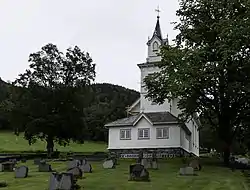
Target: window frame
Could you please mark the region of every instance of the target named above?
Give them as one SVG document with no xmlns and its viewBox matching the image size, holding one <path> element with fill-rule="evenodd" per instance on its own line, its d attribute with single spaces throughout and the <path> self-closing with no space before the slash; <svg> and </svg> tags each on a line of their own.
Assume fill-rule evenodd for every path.
<svg viewBox="0 0 250 190">
<path fill-rule="evenodd" d="M 170 128 L 168 127 L 159 127 L 157 128 L 156 129 L 156 139 L 169 139 L 170 133 L 169 135 L 170 131 Z M 158 135 L 158 130 L 162 130 L 161 131 L 162 136 L 160 138 Z M 164 130 L 167 130 L 167 136 L 164 137 Z"/>
<path fill-rule="evenodd" d="M 132 139 L 131 136 L 131 129 L 120 129 L 120 140 L 131 140 Z M 124 138 L 122 138 L 122 134 L 121 136 L 122 132 L 123 130 L 124 132 Z M 127 134 L 128 132 L 129 134 L 129 138 L 126 138 Z"/>
<path fill-rule="evenodd" d="M 150 139 L 150 128 L 139 128 L 137 132 L 138 133 L 137 137 L 138 135 L 138 140 L 146 140 Z M 145 132 L 147 129 L 148 133 L 148 137 L 146 137 L 144 136 L 145 134 L 144 130 Z M 142 132 L 143 134 L 143 137 L 140 137 L 140 131 L 144 131 Z"/>
<path fill-rule="evenodd" d="M 159 49 L 159 43 L 156 41 L 154 41 L 152 45 L 153 47 L 152 46 L 153 52 L 160 50 Z"/>
</svg>

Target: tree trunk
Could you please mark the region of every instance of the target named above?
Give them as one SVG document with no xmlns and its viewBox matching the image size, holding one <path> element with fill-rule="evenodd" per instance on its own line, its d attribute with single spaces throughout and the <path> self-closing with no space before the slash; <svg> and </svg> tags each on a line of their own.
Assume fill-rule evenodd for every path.
<svg viewBox="0 0 250 190">
<path fill-rule="evenodd" d="M 54 148 L 54 142 L 52 137 L 48 137 L 46 141 L 47 141 L 47 157 L 50 158 L 51 158 Z"/>
<path fill-rule="evenodd" d="M 230 155 L 231 151 L 230 150 L 230 146 L 228 145 L 226 145 L 224 149 L 223 156 L 223 158 L 225 166 L 229 166 Z"/>
</svg>

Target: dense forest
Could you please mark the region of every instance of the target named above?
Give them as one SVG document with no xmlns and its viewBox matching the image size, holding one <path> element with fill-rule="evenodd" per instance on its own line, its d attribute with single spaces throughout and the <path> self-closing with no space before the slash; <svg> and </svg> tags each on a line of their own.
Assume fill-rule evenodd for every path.
<svg viewBox="0 0 250 190">
<path fill-rule="evenodd" d="M 127 115 L 126 111 L 126 107 L 132 104 L 135 100 L 139 98 L 139 93 L 133 90 L 125 88 L 121 86 L 106 83 L 100 84 L 96 83 L 91 85 L 89 89 L 90 93 L 90 98 L 87 105 L 84 109 L 84 121 L 86 122 L 87 128 L 86 135 L 85 139 L 89 139 L 99 141 L 103 141 L 107 140 L 107 129 L 103 128 L 105 124 L 112 121 L 126 116 Z M 0 129 L 3 130 L 13 130 L 13 129 L 8 118 L 8 113 L 5 112 L 5 109 L 0 109 Z M 9 92 L 9 88 L 14 87 L 10 84 L 9 84 L 2 80 L 0 80 L 0 102 L 4 101 L 9 97 L 8 92 Z M 25 127 L 19 126 L 19 130 L 23 131 Z"/>
</svg>

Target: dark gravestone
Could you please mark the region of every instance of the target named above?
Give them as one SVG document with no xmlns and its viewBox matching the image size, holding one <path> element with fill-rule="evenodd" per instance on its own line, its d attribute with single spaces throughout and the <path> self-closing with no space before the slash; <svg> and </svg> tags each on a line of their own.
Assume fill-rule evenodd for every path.
<svg viewBox="0 0 250 190">
<path fill-rule="evenodd" d="M 87 164 L 87 160 L 85 159 L 80 159 L 80 161 L 79 159 L 80 165 L 83 165 Z"/>
<path fill-rule="evenodd" d="M 191 167 L 195 170 L 200 171 L 201 170 L 201 166 L 198 160 L 192 160 L 189 165 Z"/>
<path fill-rule="evenodd" d="M 141 150 L 138 155 L 137 163 L 141 164 L 143 157 L 143 152 Z"/>
<path fill-rule="evenodd" d="M 40 158 L 36 158 L 35 160 L 34 158 L 34 163 L 35 165 L 39 165 L 42 159 Z"/>
<path fill-rule="evenodd" d="M 145 169 L 143 165 L 139 164 L 133 164 L 135 165 L 130 165 L 129 172 L 130 173 L 129 180 L 134 181 L 150 181 L 149 178 L 149 172 Z"/>
<path fill-rule="evenodd" d="M 15 163 L 11 162 L 3 162 L 5 163 L 1 163 L 0 170 L 4 172 L 13 172 L 14 166 L 15 168 Z"/>
<path fill-rule="evenodd" d="M 79 167 L 75 167 L 70 169 L 66 172 L 69 173 L 73 174 L 74 178 L 79 179 L 77 178 L 82 178 L 83 176 L 83 172 Z"/>
<path fill-rule="evenodd" d="M 52 173 L 50 177 L 49 186 L 49 190 L 70 190 L 74 189 L 74 185 L 73 174 L 69 173 Z"/>
<path fill-rule="evenodd" d="M 52 170 L 51 165 L 46 163 L 40 163 L 39 166 L 39 172 L 51 172 Z"/>
<path fill-rule="evenodd" d="M 24 166 L 19 166 L 21 167 L 17 167 L 15 170 L 15 178 L 26 178 L 28 175 L 28 167 Z"/>
<path fill-rule="evenodd" d="M 111 169 L 115 168 L 115 165 L 113 160 L 112 159 L 104 161 L 103 166 L 104 169 Z"/>
<path fill-rule="evenodd" d="M 87 163 L 83 165 L 80 165 L 79 168 L 85 173 L 92 173 L 92 168 L 91 164 Z"/>
</svg>

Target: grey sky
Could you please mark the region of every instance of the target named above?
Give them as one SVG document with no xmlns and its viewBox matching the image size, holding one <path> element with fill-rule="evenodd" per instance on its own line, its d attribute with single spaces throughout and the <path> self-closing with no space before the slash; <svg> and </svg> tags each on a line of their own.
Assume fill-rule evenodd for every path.
<svg viewBox="0 0 250 190">
<path fill-rule="evenodd" d="M 160 5 L 160 19 L 162 32 L 164 37 L 168 34 L 171 41 L 176 34 L 170 22 L 177 21 L 175 13 L 178 8 L 178 0 L 78 0 L 0 0 L 0 58 L 1 62 L 0 73 L 0 77 L 5 80 L 13 80 L 28 67 L 28 58 L 29 54 L 37 51 L 44 45 L 48 43 L 54 43 L 62 51 L 71 46 L 78 45 L 81 49 L 90 53 L 97 66 L 96 72 L 97 72 L 96 82 L 106 82 L 120 85 L 134 89 L 139 90 L 140 75 L 140 71 L 136 64 L 146 61 L 147 48 L 146 44 L 148 37 L 152 35 L 156 22 L 157 13 L 154 10 Z"/>
</svg>

